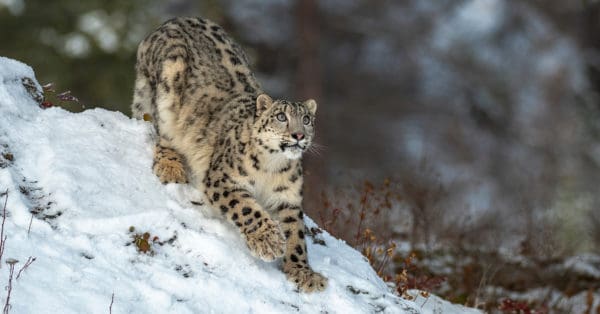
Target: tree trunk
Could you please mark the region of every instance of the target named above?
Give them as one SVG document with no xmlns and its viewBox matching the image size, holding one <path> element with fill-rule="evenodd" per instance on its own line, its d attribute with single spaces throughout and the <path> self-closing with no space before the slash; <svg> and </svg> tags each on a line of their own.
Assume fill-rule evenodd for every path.
<svg viewBox="0 0 600 314">
<path fill-rule="evenodd" d="M 600 3 L 588 1 L 582 12 L 583 18 L 581 19 L 582 23 L 582 33 L 583 38 L 581 39 L 585 47 L 591 50 L 594 55 L 594 60 L 588 66 L 588 75 L 592 88 L 596 94 L 600 94 L 600 35 Z M 600 103 L 595 104 L 600 108 Z"/>
<path fill-rule="evenodd" d="M 322 89 L 320 68 L 319 47 L 319 18 L 317 0 L 297 0 L 295 9 L 296 27 L 296 48 L 298 53 L 297 68 L 295 84 L 296 97 L 301 100 L 305 100 L 311 98 L 316 100 L 319 106 L 322 106 Z M 320 194 L 324 187 L 326 178 L 325 171 L 325 163 L 322 155 L 311 155 L 309 152 L 304 159 L 305 174 L 304 193 L 304 206 L 307 210 L 309 214 L 315 215 L 321 206 Z M 324 121 L 317 118 L 316 141 L 320 138 L 319 134 L 325 130 L 324 125 Z M 318 107 L 317 112 L 321 111 L 322 107 Z"/>
</svg>

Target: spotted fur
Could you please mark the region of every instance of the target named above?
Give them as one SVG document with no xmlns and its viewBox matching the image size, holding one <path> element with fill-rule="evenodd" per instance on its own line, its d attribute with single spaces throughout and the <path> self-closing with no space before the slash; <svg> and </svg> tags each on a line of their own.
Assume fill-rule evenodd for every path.
<svg viewBox="0 0 600 314">
<path fill-rule="evenodd" d="M 132 106 L 133 116 L 139 119 L 151 120 L 158 136 L 153 170 L 162 182 L 191 182 L 204 193 L 208 203 L 238 229 L 246 241 L 251 253 L 265 261 L 271 261 L 283 256 L 283 270 L 289 279 L 302 291 L 307 292 L 326 289 L 327 279 L 309 267 L 304 232 L 302 204 L 302 177 L 301 157 L 310 145 L 314 136 L 316 101 L 293 102 L 284 100 L 274 100 L 264 93 L 251 71 L 245 53 L 225 32 L 221 27 L 205 19 L 193 18 L 176 18 L 166 22 L 142 41 L 138 48 L 134 97 Z"/>
</svg>

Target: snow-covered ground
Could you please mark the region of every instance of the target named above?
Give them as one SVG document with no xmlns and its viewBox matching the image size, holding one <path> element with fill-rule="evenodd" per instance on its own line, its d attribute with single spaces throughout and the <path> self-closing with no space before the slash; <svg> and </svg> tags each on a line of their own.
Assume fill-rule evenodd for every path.
<svg viewBox="0 0 600 314">
<path fill-rule="evenodd" d="M 14 267 L 18 271 L 30 256 L 37 258 L 13 283 L 10 305 L 11 313 L 108 313 L 112 296 L 112 313 L 370 313 L 478 313 L 478 311 L 451 304 L 434 296 L 414 302 L 397 297 L 375 273 L 361 254 L 325 232 L 312 235 L 322 241 L 308 241 L 311 266 L 329 278 L 329 287 L 323 293 L 307 294 L 298 293 L 280 270 L 278 263 L 265 263 L 252 257 L 237 232 L 225 222 L 207 215 L 204 207 L 191 204 L 201 200 L 200 193 L 185 185 L 161 185 L 151 171 L 152 147 L 149 124 L 131 119 L 118 112 L 95 109 L 76 114 L 58 108 L 40 109 L 41 89 L 31 68 L 19 62 L 0 57 L 0 211 L 7 195 L 5 234 L 7 238 L 0 271 L 0 283 L 8 284 L 8 257 L 20 260 Z M 149 232 L 152 254 L 138 252 L 132 235 Z M 309 228 L 318 228 L 310 219 L 305 218 Z M 1 303 L 5 302 L 8 290 L 2 290 Z"/>
</svg>

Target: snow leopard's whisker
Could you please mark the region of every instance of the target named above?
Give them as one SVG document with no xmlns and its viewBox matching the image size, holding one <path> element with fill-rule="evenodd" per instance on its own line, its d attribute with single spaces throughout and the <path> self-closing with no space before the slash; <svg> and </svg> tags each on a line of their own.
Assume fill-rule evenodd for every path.
<svg viewBox="0 0 600 314">
<path fill-rule="evenodd" d="M 311 145 L 306 151 L 312 155 L 319 156 L 321 156 L 322 152 L 325 151 L 326 147 L 325 145 L 319 143 L 313 142 Z"/>
</svg>

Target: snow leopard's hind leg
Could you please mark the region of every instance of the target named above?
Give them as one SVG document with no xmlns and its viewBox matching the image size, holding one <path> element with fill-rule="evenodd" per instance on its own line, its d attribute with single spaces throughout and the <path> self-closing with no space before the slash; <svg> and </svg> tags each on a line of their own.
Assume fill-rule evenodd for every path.
<svg viewBox="0 0 600 314">
<path fill-rule="evenodd" d="M 159 179 L 163 184 L 170 183 L 188 183 L 183 157 L 179 153 L 172 149 L 157 144 L 155 147 L 154 156 L 153 170 Z"/>
<path fill-rule="evenodd" d="M 162 183 L 188 183 L 182 156 L 174 150 L 167 147 L 170 146 L 164 140 L 160 139 L 154 150 L 153 171 Z M 156 97 L 152 89 L 148 78 L 144 76 L 143 71 L 138 71 L 135 84 L 135 88 L 133 97 L 132 114 L 133 118 L 141 119 L 152 122 L 157 133 L 159 127 L 157 121 L 155 106 L 152 102 Z"/>
<path fill-rule="evenodd" d="M 147 121 L 152 121 L 155 125 L 155 110 L 152 105 L 153 93 L 150 83 L 149 78 L 145 77 L 141 71 L 138 71 L 135 82 L 132 107 L 132 117 L 138 119 L 143 119 Z"/>
</svg>

